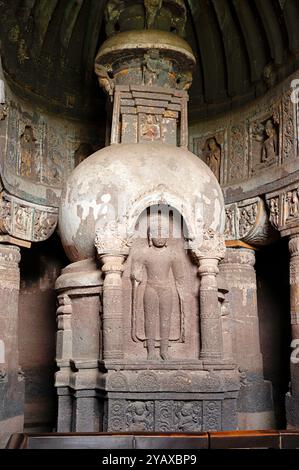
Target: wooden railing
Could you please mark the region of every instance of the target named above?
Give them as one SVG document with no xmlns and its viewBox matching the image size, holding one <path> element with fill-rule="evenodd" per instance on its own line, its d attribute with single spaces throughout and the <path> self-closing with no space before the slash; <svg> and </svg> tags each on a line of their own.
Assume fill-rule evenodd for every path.
<svg viewBox="0 0 299 470">
<path fill-rule="evenodd" d="M 136 433 L 68 433 L 34 434 L 28 433 L 14 434 L 11 436 L 7 446 L 8 449 L 120 449 L 236 449 L 252 449 L 256 448 L 273 449 L 299 449 L 299 430 L 290 430 L 278 431 L 246 431 L 216 432 L 181 434 Z"/>
</svg>

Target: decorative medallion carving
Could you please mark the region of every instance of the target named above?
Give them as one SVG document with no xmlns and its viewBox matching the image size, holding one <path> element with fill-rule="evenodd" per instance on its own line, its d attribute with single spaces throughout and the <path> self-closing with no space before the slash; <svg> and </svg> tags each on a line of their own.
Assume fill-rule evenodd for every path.
<svg viewBox="0 0 299 470">
<path fill-rule="evenodd" d="M 203 423 L 205 431 L 217 431 L 222 428 L 221 427 L 221 416 L 222 402 L 220 401 L 204 401 L 203 406 L 203 416 L 204 418 Z"/>
<path fill-rule="evenodd" d="M 128 382 L 126 376 L 120 372 L 116 372 L 108 376 L 108 383 L 107 388 L 112 390 L 121 391 L 127 391 L 128 389 Z"/>
<path fill-rule="evenodd" d="M 186 392 L 191 391 L 192 387 L 192 379 L 191 375 L 186 373 L 181 372 L 177 372 L 170 376 L 170 377 L 168 381 L 168 387 L 169 391 Z"/>
<path fill-rule="evenodd" d="M 126 431 L 126 401 L 124 400 L 110 400 L 109 404 L 108 427 L 108 431 L 113 432 Z"/>
<path fill-rule="evenodd" d="M 158 391 L 159 389 L 159 382 L 157 374 L 154 373 L 150 371 L 143 371 L 145 372 L 140 372 L 137 377 L 135 386 L 138 391 Z"/>
</svg>

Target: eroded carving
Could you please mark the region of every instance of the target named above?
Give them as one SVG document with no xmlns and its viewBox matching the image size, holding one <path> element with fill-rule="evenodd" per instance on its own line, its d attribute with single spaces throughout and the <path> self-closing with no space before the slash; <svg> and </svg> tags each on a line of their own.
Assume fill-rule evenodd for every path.
<svg viewBox="0 0 299 470">
<path fill-rule="evenodd" d="M 181 36 L 185 35 L 184 34 L 187 14 L 184 0 L 145 0 L 141 1 L 123 0 L 109 0 L 105 9 L 106 31 L 108 37 L 123 30 L 123 22 L 131 24 L 131 29 L 136 29 L 136 24 L 138 23 L 137 29 L 159 29 L 159 25 L 160 17 L 168 22 L 169 30 Z M 126 14 L 124 14 L 127 8 Z"/>
<path fill-rule="evenodd" d="M 221 147 L 217 142 L 215 138 L 216 137 L 214 137 L 207 140 L 206 145 L 207 149 L 206 154 L 206 162 L 214 174 L 218 181 L 220 181 L 220 177 L 221 157 Z"/>
<path fill-rule="evenodd" d="M 203 411 L 204 419 L 204 429 L 207 431 L 216 431 L 220 429 L 221 429 L 221 411 L 222 405 L 221 401 L 204 401 Z"/>
<path fill-rule="evenodd" d="M 216 232 L 212 229 L 203 229 L 203 236 L 202 243 L 197 246 L 197 241 L 191 242 L 190 247 L 193 253 L 197 259 L 204 258 L 213 258 L 222 259 L 225 255 L 225 245 L 224 236 L 218 232 Z"/>
<path fill-rule="evenodd" d="M 157 376 L 154 372 L 147 371 L 139 373 L 136 382 L 136 389 L 139 391 L 155 391 L 159 389 L 159 381 Z"/>
<path fill-rule="evenodd" d="M 274 240 L 276 235 L 273 230 L 270 223 L 272 216 L 273 218 L 275 209 L 273 200 L 272 207 L 272 213 L 270 208 L 270 222 L 266 210 L 264 202 L 261 198 L 257 197 L 237 203 L 235 203 L 226 206 L 226 217 L 225 238 L 228 240 L 240 240 L 253 245 L 264 245 Z"/>
<path fill-rule="evenodd" d="M 155 234 L 150 231 L 155 227 L 152 225 L 148 232 L 148 246 L 133 260 L 131 275 L 133 287 L 133 310 L 132 314 L 133 322 L 133 340 L 137 340 L 134 334 L 134 326 L 136 315 L 137 296 L 140 285 L 144 280 L 143 273 L 145 271 L 146 278 L 146 282 L 143 299 L 144 313 L 144 321 L 147 350 L 148 352 L 148 360 L 157 360 L 156 345 L 158 339 L 160 347 L 160 357 L 164 360 L 168 360 L 168 351 L 170 335 L 173 295 L 172 287 L 170 279 L 170 271 L 172 271 L 175 281 L 178 296 L 180 300 L 180 306 L 183 312 L 183 302 L 184 296 L 183 292 L 184 272 L 180 257 L 176 255 L 175 251 L 167 245 L 168 240 L 162 232 L 160 224 Z M 159 338 L 157 338 L 157 329 L 159 332 Z"/>
<path fill-rule="evenodd" d="M 127 430 L 138 431 L 154 431 L 154 401 L 137 401 L 131 402 L 127 402 L 126 417 L 126 424 Z"/>
<path fill-rule="evenodd" d="M 269 219 L 272 225 L 277 229 L 282 231 L 294 228 L 299 225 L 299 189 L 298 184 L 293 184 L 278 191 L 270 194 L 266 196 L 267 203 L 270 211 Z"/>
<path fill-rule="evenodd" d="M 265 168 L 278 164 L 279 160 L 279 128 L 278 117 L 273 115 L 262 121 L 255 121 L 251 127 L 251 149 L 252 171 L 253 174 Z"/>
<path fill-rule="evenodd" d="M 236 181 L 241 180 L 246 176 L 245 170 L 246 166 L 246 162 L 245 157 L 246 150 L 245 125 L 235 125 L 231 128 L 230 141 L 230 149 L 228 167 L 228 182 Z"/>
<path fill-rule="evenodd" d="M 202 428 L 202 402 L 189 402 L 179 401 L 174 403 L 174 426 L 177 431 L 182 432 L 199 432 Z"/>
<path fill-rule="evenodd" d="M 36 167 L 39 158 L 38 153 L 39 153 L 39 149 L 35 135 L 32 127 L 26 124 L 24 131 L 20 137 L 20 166 L 19 171 L 20 175 L 26 177 L 35 179 L 38 170 Z"/>
<path fill-rule="evenodd" d="M 108 383 L 108 388 L 112 390 L 119 390 L 126 391 L 128 388 L 128 382 L 125 375 L 120 372 L 115 372 L 109 376 Z"/>
<path fill-rule="evenodd" d="M 3 192 L 0 202 L 0 229 L 3 234 L 7 234 L 22 239 L 32 241 L 42 241 L 48 239 L 54 231 L 56 227 L 58 219 L 57 209 L 50 208 L 46 208 L 42 206 L 31 204 L 9 195 Z"/>
</svg>

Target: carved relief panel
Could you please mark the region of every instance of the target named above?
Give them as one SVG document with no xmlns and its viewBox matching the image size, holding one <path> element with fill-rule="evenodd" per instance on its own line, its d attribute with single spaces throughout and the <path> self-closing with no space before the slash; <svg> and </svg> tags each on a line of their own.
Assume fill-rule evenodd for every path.
<svg viewBox="0 0 299 470">
<path fill-rule="evenodd" d="M 219 180 L 223 187 L 225 197 L 231 201 L 238 195 L 238 200 L 243 199 L 264 193 L 264 185 L 270 182 L 275 181 L 297 170 L 296 161 L 299 155 L 298 143 L 299 131 L 298 105 L 291 98 L 292 89 L 291 85 L 292 77 L 269 91 L 266 95 L 253 103 L 245 107 L 236 109 L 222 118 L 214 118 L 192 125 L 189 131 L 192 138 L 193 151 L 202 158 L 205 154 L 205 144 L 209 138 L 214 138 L 221 149 L 221 161 L 222 175 Z M 227 142 L 224 148 L 218 133 L 221 128 L 227 131 Z M 282 175 L 280 168 L 285 169 Z M 234 192 L 230 190 L 234 185 Z"/>
<path fill-rule="evenodd" d="M 62 187 L 65 180 L 74 167 L 90 154 L 103 146 L 99 137 L 99 131 L 93 126 L 80 125 L 68 120 L 43 114 L 29 105 L 17 100 L 6 86 L 9 104 L 5 121 L 0 121 L 0 162 L 1 174 L 5 188 L 10 193 L 26 201 L 49 206 L 58 207 Z"/>
<path fill-rule="evenodd" d="M 201 137 L 193 139 L 193 152 L 201 158 L 210 168 L 215 175 L 217 179 L 220 183 L 224 183 L 224 167 L 225 159 L 227 152 L 227 132 L 223 129 L 219 129 L 213 134 L 205 134 Z"/>
<path fill-rule="evenodd" d="M 255 121 L 250 124 L 250 148 L 249 152 L 251 172 L 253 174 L 259 173 L 261 170 L 278 165 L 280 162 L 280 154 L 281 156 L 280 147 L 279 116 L 277 115 L 266 116 L 268 117 L 262 121 Z"/>
<path fill-rule="evenodd" d="M 268 194 L 266 198 L 270 213 L 269 218 L 271 223 L 276 229 L 284 231 L 285 230 L 291 230 L 299 225 L 299 187 L 298 183 L 295 183 L 286 187 L 285 187 L 278 191 Z"/>
<path fill-rule="evenodd" d="M 128 339 L 123 343 L 127 345 L 127 355 L 136 359 L 136 355 L 144 360 L 171 360 L 181 357 L 198 359 L 199 336 L 198 300 L 198 279 L 196 266 L 184 249 L 183 238 L 175 238 L 173 230 L 168 235 L 155 234 L 146 230 L 148 237 L 136 239 L 133 244 L 126 264 L 123 276 L 125 331 Z"/>
<path fill-rule="evenodd" d="M 151 401 L 147 400 L 141 401 L 119 400 L 115 399 L 110 401 L 109 406 L 108 427 L 108 431 L 113 432 L 125 431 L 170 432 L 185 432 L 218 431 L 222 429 L 222 412 L 223 400 L 191 400 L 187 401 L 181 400 L 158 400 Z"/>
<path fill-rule="evenodd" d="M 3 192 L 0 201 L 0 232 L 3 234 L 8 234 L 16 238 L 29 241 L 36 242 L 45 240 L 51 236 L 55 229 L 58 221 L 58 210 L 54 208 L 27 203 L 27 202 L 7 194 Z"/>
</svg>

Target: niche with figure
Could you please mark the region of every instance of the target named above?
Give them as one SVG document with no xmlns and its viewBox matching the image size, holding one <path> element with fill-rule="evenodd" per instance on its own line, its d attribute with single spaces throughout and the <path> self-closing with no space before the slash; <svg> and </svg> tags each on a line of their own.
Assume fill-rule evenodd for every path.
<svg viewBox="0 0 299 470">
<path fill-rule="evenodd" d="M 252 167 L 252 174 L 256 173 L 262 169 L 271 167 L 277 164 L 279 160 L 279 126 L 273 116 L 272 116 L 260 122 L 254 122 L 251 126 L 251 144 L 250 148 Z"/>
<path fill-rule="evenodd" d="M 150 207 L 140 215 L 136 228 L 136 237 L 127 260 L 123 277 L 124 301 L 124 327 L 126 338 L 125 344 L 126 354 L 134 359 L 152 361 L 169 361 L 179 359 L 198 359 L 199 351 L 199 333 L 198 298 L 199 280 L 197 274 L 197 268 L 185 249 L 186 228 L 181 214 L 168 206 L 163 205 Z"/>
</svg>

